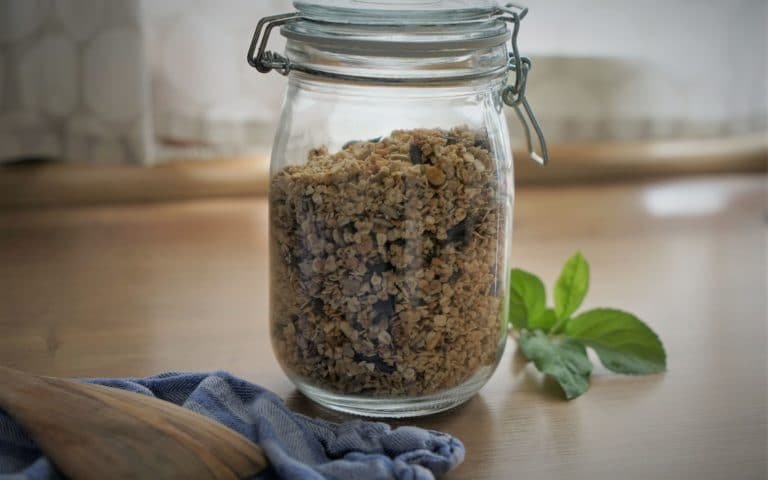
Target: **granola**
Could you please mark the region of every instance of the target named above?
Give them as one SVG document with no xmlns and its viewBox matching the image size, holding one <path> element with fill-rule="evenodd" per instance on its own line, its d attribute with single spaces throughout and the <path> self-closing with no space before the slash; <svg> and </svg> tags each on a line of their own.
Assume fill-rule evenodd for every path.
<svg viewBox="0 0 768 480">
<path fill-rule="evenodd" d="M 504 330 L 501 318 L 506 211 L 496 166 L 486 135 L 461 126 L 450 130 L 434 129 L 397 130 L 384 138 L 348 142 L 340 151 L 331 154 L 323 147 L 310 150 L 306 164 L 284 167 L 271 180 L 272 336 L 277 357 L 290 374 L 319 387 L 338 393 L 380 396 L 411 396 L 432 394 L 462 384 L 485 366 L 494 366 Z"/>
</svg>

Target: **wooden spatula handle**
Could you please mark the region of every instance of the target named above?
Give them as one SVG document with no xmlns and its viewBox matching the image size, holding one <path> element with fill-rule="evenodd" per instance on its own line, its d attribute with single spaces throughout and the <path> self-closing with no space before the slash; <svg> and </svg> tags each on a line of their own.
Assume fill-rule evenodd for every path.
<svg viewBox="0 0 768 480">
<path fill-rule="evenodd" d="M 238 433 L 204 416 L 162 400 L 118 389 L 68 380 L 30 375 L 0 366 L 0 405 L 18 421 L 64 474 L 73 479 L 135 478 L 174 479 L 248 479 L 264 470 L 268 464 L 260 448 Z"/>
</svg>

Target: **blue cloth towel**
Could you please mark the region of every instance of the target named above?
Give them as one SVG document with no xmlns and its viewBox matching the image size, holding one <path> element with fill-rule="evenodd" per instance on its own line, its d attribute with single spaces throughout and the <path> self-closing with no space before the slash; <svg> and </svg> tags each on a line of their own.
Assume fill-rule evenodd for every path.
<svg viewBox="0 0 768 480">
<path fill-rule="evenodd" d="M 463 460 L 464 448 L 459 440 L 447 434 L 413 427 L 391 428 L 383 423 L 358 420 L 337 424 L 294 413 L 272 392 L 224 372 L 209 373 L 168 373 L 141 379 L 89 379 L 85 381 L 145 394 L 169 401 L 212 418 L 260 444 L 271 465 L 258 479 L 369 479 L 428 480 L 447 472 Z M 37 480 L 62 478 L 42 453 L 9 416 L 0 409 L 0 480 Z"/>
</svg>

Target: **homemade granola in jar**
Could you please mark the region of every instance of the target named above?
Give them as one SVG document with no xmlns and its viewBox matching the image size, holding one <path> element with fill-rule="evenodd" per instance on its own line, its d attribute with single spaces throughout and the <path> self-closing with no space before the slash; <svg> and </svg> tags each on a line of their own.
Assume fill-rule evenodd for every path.
<svg viewBox="0 0 768 480">
<path fill-rule="evenodd" d="M 513 171 L 504 105 L 515 107 L 528 135 L 533 127 L 542 155 L 530 154 L 543 163 L 547 149 L 524 94 L 530 61 L 518 55 L 516 33 L 527 10 L 483 1 L 468 5 L 450 0 L 383 2 L 351 0 L 294 3 L 297 12 L 261 20 L 249 51 L 249 62 L 263 73 L 274 69 L 288 76 L 288 90 L 272 153 L 270 192 L 271 332 L 275 354 L 286 373 L 303 393 L 329 408 L 371 416 L 414 416 L 444 410 L 467 400 L 489 379 L 502 353 L 506 338 L 506 297 L 512 221 Z M 287 40 L 284 56 L 265 49 L 270 30 L 277 25 Z"/>
</svg>

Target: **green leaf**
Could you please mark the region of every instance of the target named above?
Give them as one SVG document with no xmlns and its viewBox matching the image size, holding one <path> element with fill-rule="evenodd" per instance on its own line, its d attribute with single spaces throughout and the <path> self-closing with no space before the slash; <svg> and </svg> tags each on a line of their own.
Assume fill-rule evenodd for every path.
<svg viewBox="0 0 768 480">
<path fill-rule="evenodd" d="M 539 329 L 548 332 L 553 327 L 556 322 L 556 315 L 553 309 L 548 308 L 539 315 L 533 319 L 529 319 L 528 326 L 531 329 Z"/>
<path fill-rule="evenodd" d="M 613 372 L 628 374 L 651 374 L 666 370 L 666 354 L 660 339 L 646 324 L 630 313 L 614 309 L 601 308 L 587 311 L 575 317 L 567 324 L 565 332 L 567 336 L 578 340 L 595 350 L 604 366 Z"/>
<path fill-rule="evenodd" d="M 528 314 L 523 299 L 514 289 L 510 288 L 509 295 L 508 320 L 512 327 L 519 330 L 527 327 Z"/>
<path fill-rule="evenodd" d="M 589 376 L 592 370 L 592 366 L 583 345 L 576 341 L 569 339 L 563 341 L 550 338 L 540 331 L 526 332 L 520 336 L 520 346 L 525 357 L 533 362 L 538 370 L 556 379 L 563 390 L 567 399 L 571 399 L 577 397 L 586 391 L 589 385 Z"/>
<path fill-rule="evenodd" d="M 573 314 L 581 304 L 587 292 L 589 285 L 589 266 L 583 255 L 577 251 L 565 264 L 555 286 L 555 312 L 558 319 L 562 320 Z"/>
<path fill-rule="evenodd" d="M 514 327 L 519 328 L 528 326 L 539 316 L 545 311 L 546 305 L 546 297 L 545 288 L 543 282 L 535 275 L 520 269 L 512 269 L 510 276 L 511 303 L 515 306 L 509 310 L 515 312 L 515 316 L 520 315 L 519 311 L 523 310 L 526 319 L 521 322 L 520 318 L 511 319 Z"/>
</svg>

